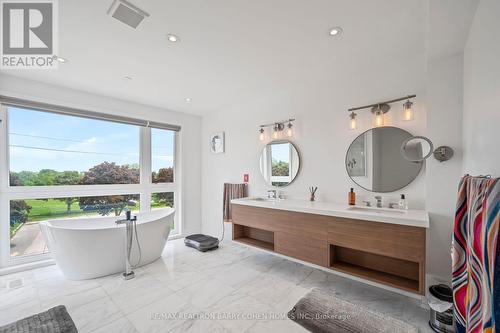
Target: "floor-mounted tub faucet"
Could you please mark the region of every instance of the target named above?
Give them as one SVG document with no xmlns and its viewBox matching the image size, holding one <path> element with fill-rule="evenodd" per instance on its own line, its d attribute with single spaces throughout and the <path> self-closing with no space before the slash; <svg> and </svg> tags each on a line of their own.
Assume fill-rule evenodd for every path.
<svg viewBox="0 0 500 333">
<path fill-rule="evenodd" d="M 125 271 L 123 274 L 124 279 L 127 280 L 131 279 L 135 277 L 135 273 L 133 272 L 132 267 L 130 263 L 130 258 L 132 245 L 133 231 L 132 233 L 133 223 L 137 220 L 137 216 L 131 217 L 131 213 L 129 209 L 125 211 L 126 217 L 127 218 L 118 220 L 115 223 L 119 225 L 125 223 L 126 229 L 126 240 L 125 245 L 126 243 L 125 249 L 126 253 L 125 264 Z"/>
</svg>

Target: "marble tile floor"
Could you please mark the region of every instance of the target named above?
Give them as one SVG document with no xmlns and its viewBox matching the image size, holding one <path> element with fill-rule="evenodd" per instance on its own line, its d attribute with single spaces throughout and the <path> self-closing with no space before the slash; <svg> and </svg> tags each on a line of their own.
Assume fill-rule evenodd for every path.
<svg viewBox="0 0 500 333">
<path fill-rule="evenodd" d="M 154 263 L 135 269 L 136 278 L 125 282 L 119 274 L 86 281 L 67 281 L 55 265 L 0 277 L 0 326 L 60 304 L 65 305 L 80 332 L 284 332 L 289 333 L 305 331 L 302 327 L 286 318 L 286 314 L 301 297 L 314 287 L 330 288 L 342 298 L 414 324 L 423 332 L 431 332 L 428 326 L 428 311 L 420 307 L 417 300 L 316 269 L 249 247 L 230 241 L 225 241 L 217 251 L 202 253 L 186 247 L 181 239 L 168 242 L 162 257 Z M 23 279 L 23 287 L 8 290 L 8 282 L 19 278 Z"/>
</svg>

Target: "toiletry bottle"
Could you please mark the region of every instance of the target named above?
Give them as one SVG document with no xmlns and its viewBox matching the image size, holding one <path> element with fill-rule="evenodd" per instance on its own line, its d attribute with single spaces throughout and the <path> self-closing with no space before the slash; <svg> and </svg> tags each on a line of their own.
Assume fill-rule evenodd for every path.
<svg viewBox="0 0 500 333">
<path fill-rule="evenodd" d="M 408 208 L 408 206 L 407 201 L 405 197 L 405 194 L 401 194 L 399 202 L 399 209 L 402 209 L 407 210 Z"/>
<path fill-rule="evenodd" d="M 353 189 L 354 188 L 351 188 L 349 193 L 348 194 L 348 201 L 349 205 L 355 205 L 356 197 L 355 193 Z"/>
</svg>

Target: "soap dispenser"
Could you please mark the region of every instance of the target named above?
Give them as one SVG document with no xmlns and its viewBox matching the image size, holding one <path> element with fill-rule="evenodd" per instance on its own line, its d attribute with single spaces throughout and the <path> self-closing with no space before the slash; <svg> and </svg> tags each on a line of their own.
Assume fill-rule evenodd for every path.
<svg viewBox="0 0 500 333">
<path fill-rule="evenodd" d="M 405 197 L 405 194 L 401 194 L 398 206 L 399 206 L 399 209 L 407 210 L 408 209 L 408 205 L 407 201 Z"/>
<path fill-rule="evenodd" d="M 351 188 L 349 193 L 348 194 L 348 201 L 349 205 L 355 205 L 356 197 L 355 193 L 353 188 Z"/>
</svg>

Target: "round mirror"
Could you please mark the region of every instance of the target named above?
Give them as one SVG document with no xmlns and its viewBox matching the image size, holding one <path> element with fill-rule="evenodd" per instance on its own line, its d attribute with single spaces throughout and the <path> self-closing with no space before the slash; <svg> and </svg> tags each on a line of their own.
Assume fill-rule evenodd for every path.
<svg viewBox="0 0 500 333">
<path fill-rule="evenodd" d="M 418 175 L 422 167 L 423 162 L 412 162 L 403 157 L 401 150 L 402 144 L 413 136 L 408 132 L 399 128 L 393 127 L 380 127 L 373 128 L 359 135 L 351 144 L 346 155 L 346 166 L 347 172 L 351 179 L 358 185 L 369 191 L 378 192 L 391 192 L 396 191 L 404 187 L 413 181 Z"/>
<path fill-rule="evenodd" d="M 428 138 L 421 136 L 413 136 L 404 141 L 401 146 L 401 153 L 406 160 L 413 162 L 418 162 L 423 161 L 429 157 L 430 157 L 434 150 L 432 142 Z"/>
<path fill-rule="evenodd" d="M 300 168 L 300 157 L 297 149 L 290 141 L 274 141 L 267 144 L 263 149 L 260 158 L 260 170 L 267 184 L 277 187 L 283 187 L 289 185 L 296 177 Z"/>
</svg>

